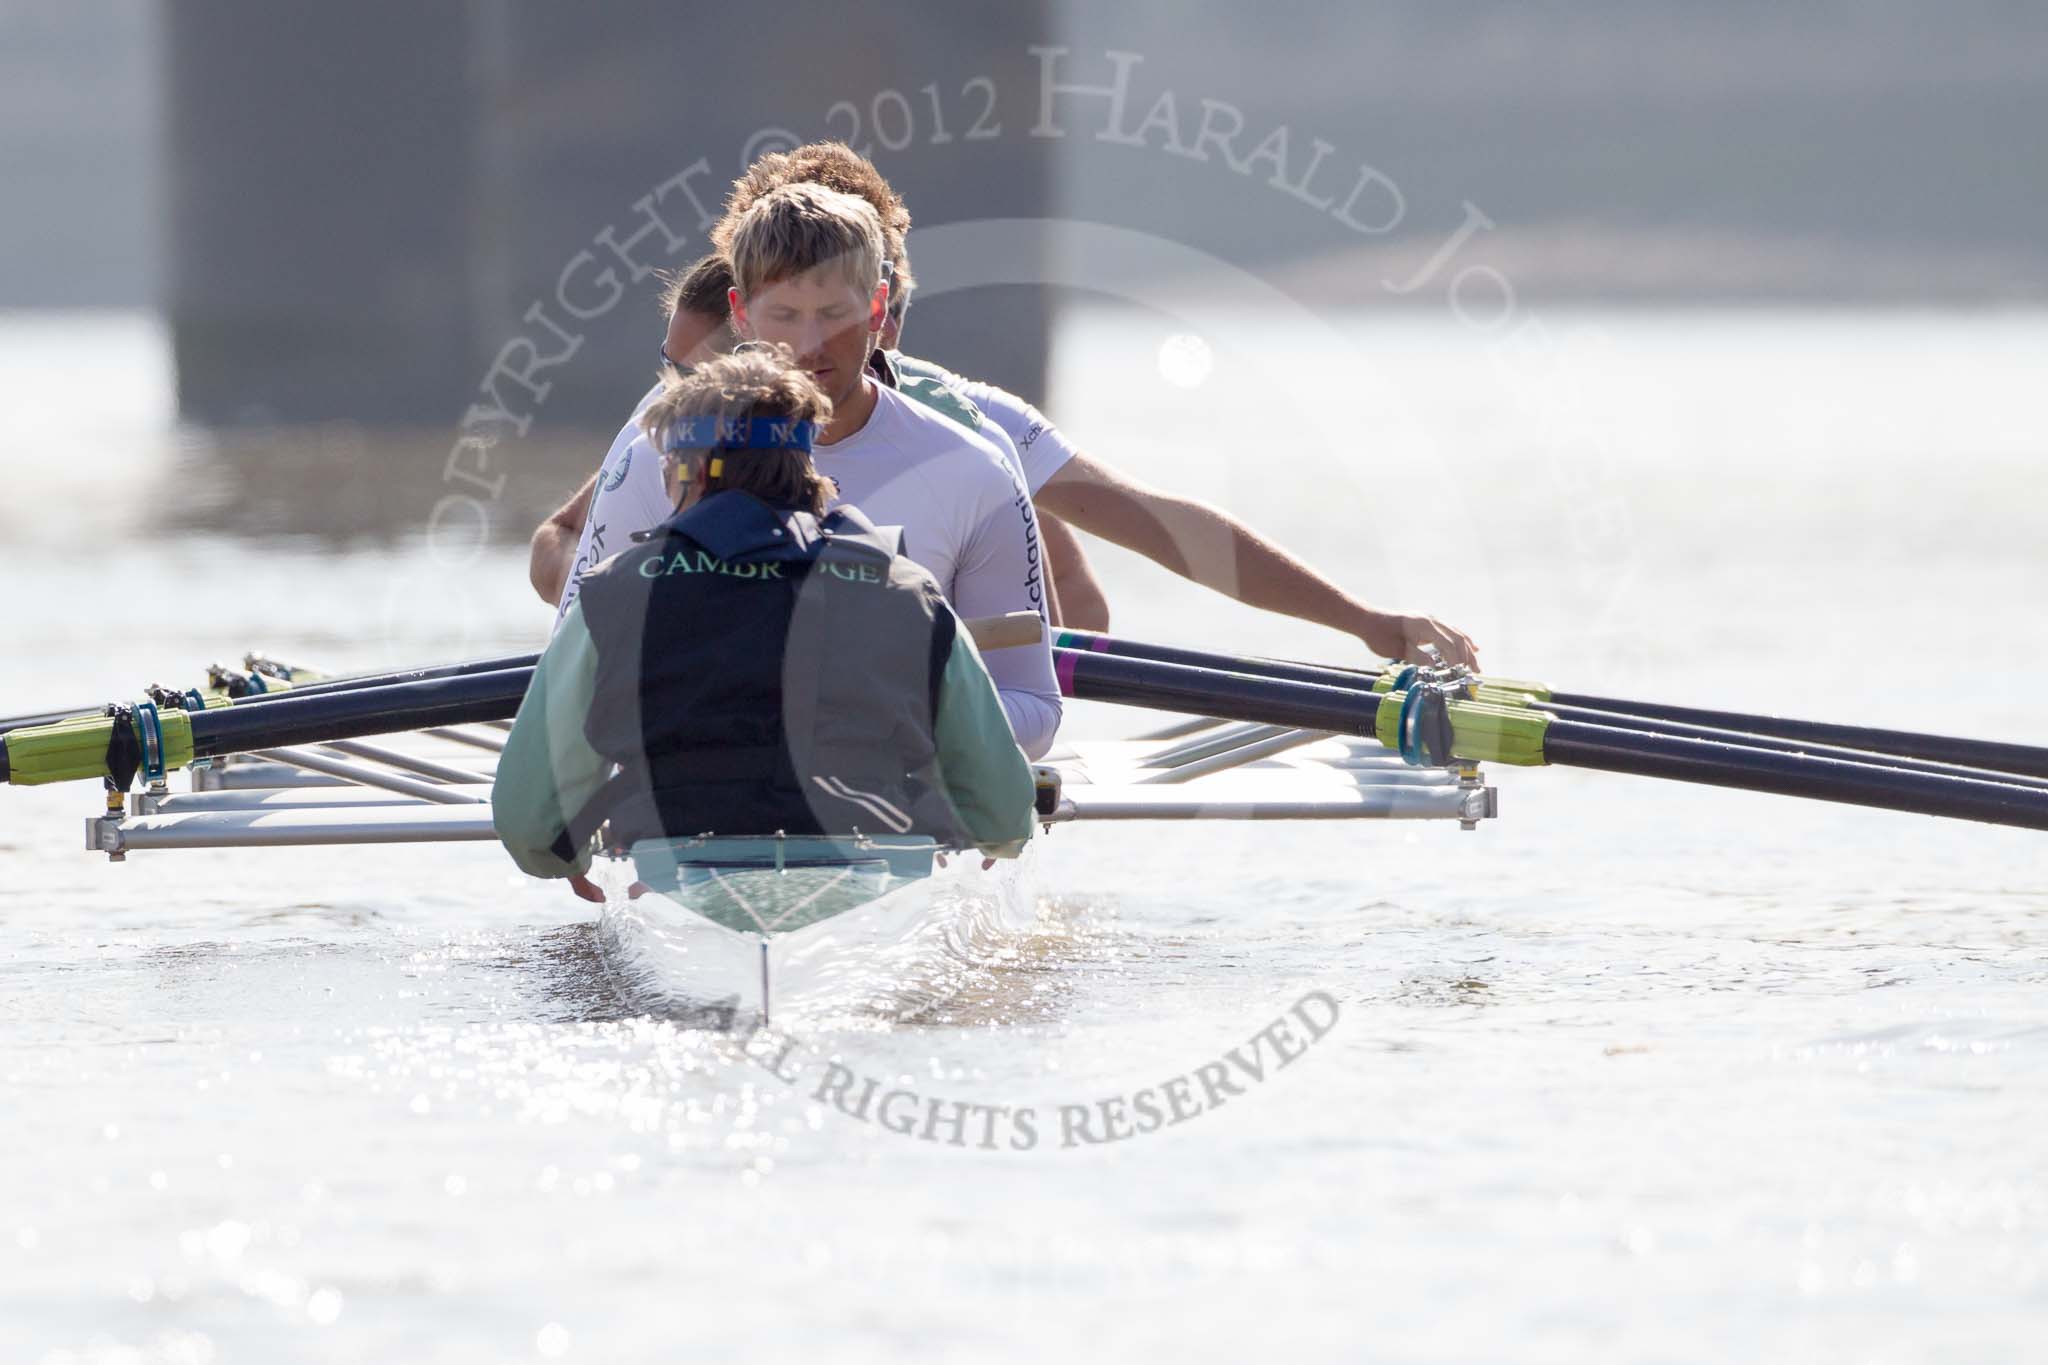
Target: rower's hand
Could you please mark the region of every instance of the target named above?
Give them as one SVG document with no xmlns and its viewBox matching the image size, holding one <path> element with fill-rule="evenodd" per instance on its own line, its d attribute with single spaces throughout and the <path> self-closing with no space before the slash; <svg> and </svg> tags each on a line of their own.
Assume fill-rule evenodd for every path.
<svg viewBox="0 0 2048 1365">
<path fill-rule="evenodd" d="M 1361 637 L 1370 649 L 1381 656 L 1398 662 L 1424 664 L 1439 662 L 1424 652 L 1424 646 L 1433 646 L 1445 664 L 1467 666 L 1477 672 L 1479 664 L 1476 646 L 1464 633 L 1429 616 L 1378 612 Z"/>
<path fill-rule="evenodd" d="M 604 891 L 594 884 L 587 876 L 576 874 L 567 879 L 569 886 L 576 896 L 588 902 L 603 904 L 606 899 Z"/>
</svg>

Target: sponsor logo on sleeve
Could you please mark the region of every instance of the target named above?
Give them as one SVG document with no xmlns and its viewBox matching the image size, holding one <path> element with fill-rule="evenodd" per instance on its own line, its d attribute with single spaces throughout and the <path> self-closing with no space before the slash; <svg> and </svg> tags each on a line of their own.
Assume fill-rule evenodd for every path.
<svg viewBox="0 0 2048 1365">
<path fill-rule="evenodd" d="M 629 445 L 615 471 L 603 480 L 602 487 L 605 492 L 615 492 L 621 487 L 627 476 L 632 462 L 633 450 Z"/>
</svg>

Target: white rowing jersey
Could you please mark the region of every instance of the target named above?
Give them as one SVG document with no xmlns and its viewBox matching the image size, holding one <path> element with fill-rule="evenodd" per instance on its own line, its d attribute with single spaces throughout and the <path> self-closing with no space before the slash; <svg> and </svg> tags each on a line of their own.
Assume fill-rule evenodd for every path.
<svg viewBox="0 0 2048 1365">
<path fill-rule="evenodd" d="M 983 381 L 972 381 L 930 361 L 895 353 L 889 357 L 902 378 L 935 380 L 964 398 L 985 416 L 990 426 L 1006 435 L 1019 458 L 1018 466 L 1033 497 L 1076 454 L 1076 446 L 1034 406 L 1021 397 Z"/>
<path fill-rule="evenodd" d="M 555 630 L 578 598 L 583 576 L 602 561 L 629 547 L 631 534 L 660 524 L 676 512 L 661 475 L 660 462 L 642 436 L 639 425 L 640 414 L 661 395 L 664 385 L 658 381 L 635 405 L 633 416 L 620 430 L 601 465 L 575 558 L 559 601 Z"/>
<path fill-rule="evenodd" d="M 966 620 L 1029 610 L 1045 616 L 1044 582 L 1035 513 L 1020 476 L 994 443 L 921 403 L 877 383 L 875 409 L 859 432 L 813 451 L 814 465 L 839 486 L 839 500 L 854 504 L 876 525 L 902 527 L 905 555 L 931 572 L 957 614 Z M 577 598 L 585 571 L 629 545 L 631 534 L 658 526 L 675 513 L 661 479 L 660 461 L 638 426 L 638 415 L 659 392 L 659 386 L 643 398 L 602 465 L 577 556 L 558 611 L 557 625 Z M 1045 643 L 989 651 L 984 658 L 1020 747 L 1034 759 L 1049 749 L 1061 716 L 1061 701 L 1052 665 L 1049 632 Z"/>
</svg>

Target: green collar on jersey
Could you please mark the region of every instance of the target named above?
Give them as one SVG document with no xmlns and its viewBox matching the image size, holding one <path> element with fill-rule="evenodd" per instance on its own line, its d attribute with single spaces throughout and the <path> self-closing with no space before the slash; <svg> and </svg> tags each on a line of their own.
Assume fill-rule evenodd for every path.
<svg viewBox="0 0 2048 1365">
<path fill-rule="evenodd" d="M 984 415 L 976 405 L 951 385 L 949 373 L 931 362 L 894 352 L 877 349 L 871 356 L 869 368 L 879 382 L 928 407 L 973 432 L 980 432 L 984 423 Z"/>
</svg>

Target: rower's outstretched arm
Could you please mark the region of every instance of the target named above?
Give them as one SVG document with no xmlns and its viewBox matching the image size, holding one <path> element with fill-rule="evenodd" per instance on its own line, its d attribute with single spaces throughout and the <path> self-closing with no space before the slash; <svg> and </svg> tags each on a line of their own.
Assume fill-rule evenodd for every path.
<svg viewBox="0 0 2048 1365">
<path fill-rule="evenodd" d="M 1084 452 L 1078 452 L 1040 488 L 1035 500 L 1047 511 L 1078 528 L 1141 553 L 1182 576 L 1253 607 L 1293 616 L 1354 635 L 1382 657 L 1423 663 L 1422 645 L 1433 645 L 1448 662 L 1477 666 L 1477 649 L 1466 634 L 1425 615 L 1380 610 L 1364 604 L 1234 517 L 1204 502 L 1160 490 L 1133 480 Z"/>
<path fill-rule="evenodd" d="M 529 572 L 531 584 L 544 601 L 552 606 L 559 602 L 575 558 L 598 477 L 594 472 L 564 504 L 540 523 L 531 537 Z"/>
</svg>

